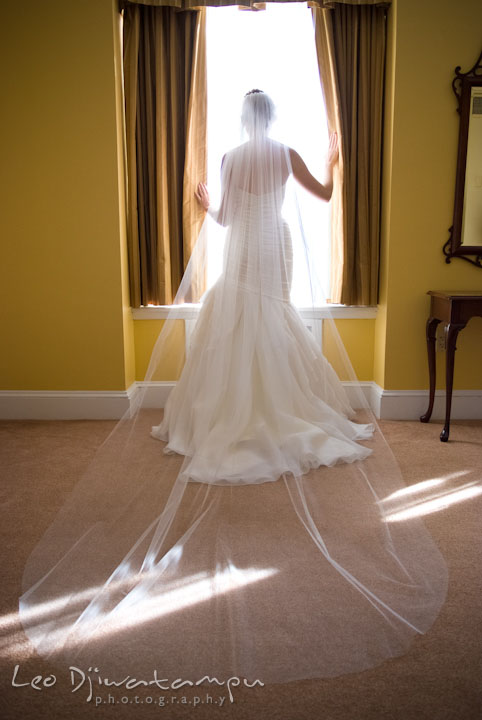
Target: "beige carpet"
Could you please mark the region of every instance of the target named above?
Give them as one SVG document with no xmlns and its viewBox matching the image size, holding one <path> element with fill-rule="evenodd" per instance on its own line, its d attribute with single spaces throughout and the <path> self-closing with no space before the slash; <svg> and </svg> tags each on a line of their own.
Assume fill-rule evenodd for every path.
<svg viewBox="0 0 482 720">
<path fill-rule="evenodd" d="M 27 422 L 0 422 L 0 447 L 2 531 L 2 569 L 0 629 L 0 719 L 164 717 L 169 720 L 217 718 L 306 720 L 391 719 L 463 720 L 482 719 L 482 545 L 481 541 L 482 495 L 476 493 L 482 485 L 482 422 L 452 422 L 450 442 L 444 445 L 439 441 L 440 423 L 386 422 L 380 424 L 403 470 L 407 484 L 435 478 L 457 476 L 457 488 L 461 490 L 461 473 L 467 472 L 469 492 L 448 494 L 446 505 L 423 516 L 425 523 L 446 559 L 450 574 L 448 598 L 434 625 L 426 635 L 416 639 L 407 654 L 368 671 L 332 679 L 314 680 L 255 688 L 232 688 L 233 703 L 225 688 L 206 687 L 165 693 L 141 690 L 122 695 L 118 690 L 113 697 L 118 702 L 95 705 L 95 690 L 89 703 L 87 682 L 75 693 L 68 672 L 62 675 L 34 654 L 16 618 L 23 568 L 28 555 L 61 506 L 91 456 L 115 423 L 109 421 Z M 50 687 L 43 687 L 41 678 L 35 682 L 43 689 L 34 689 L 29 683 L 37 676 L 47 677 L 54 672 Z M 15 665 L 19 666 L 16 678 L 21 687 L 12 686 Z M 159 707 L 158 698 L 164 696 L 166 705 Z M 130 701 L 125 706 L 120 698 Z"/>
</svg>

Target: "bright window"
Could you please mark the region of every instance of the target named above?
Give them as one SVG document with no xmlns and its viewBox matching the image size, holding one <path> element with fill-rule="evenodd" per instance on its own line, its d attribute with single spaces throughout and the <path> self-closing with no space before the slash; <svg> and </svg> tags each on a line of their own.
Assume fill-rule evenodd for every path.
<svg viewBox="0 0 482 720">
<path fill-rule="evenodd" d="M 328 130 L 317 62 L 312 17 L 306 3 L 268 3 L 264 11 L 244 11 L 235 6 L 207 9 L 208 137 L 208 185 L 215 207 L 219 200 L 221 159 L 225 152 L 243 142 L 240 120 L 241 106 L 245 93 L 254 88 L 262 89 L 272 97 L 277 109 L 277 119 L 272 128 L 271 136 L 295 149 L 301 156 L 314 176 L 323 180 L 324 158 L 328 142 Z M 330 232 L 330 207 L 299 187 L 298 195 L 304 232 L 318 277 L 313 293 L 315 305 L 324 305 L 329 294 Z M 292 299 L 298 306 L 312 306 L 312 294 L 295 270 Z M 221 259 L 218 244 L 215 240 L 209 250 L 209 267 L 208 282 L 211 283 L 219 271 Z"/>
</svg>

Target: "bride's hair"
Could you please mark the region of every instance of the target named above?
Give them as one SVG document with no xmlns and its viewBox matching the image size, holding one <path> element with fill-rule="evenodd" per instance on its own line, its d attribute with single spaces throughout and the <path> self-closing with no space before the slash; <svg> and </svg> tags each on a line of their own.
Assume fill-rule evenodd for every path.
<svg viewBox="0 0 482 720">
<path fill-rule="evenodd" d="M 253 89 L 244 95 L 241 118 L 242 123 L 249 135 L 261 133 L 266 133 L 275 118 L 275 106 L 272 100 L 264 91 L 257 89 Z"/>
</svg>

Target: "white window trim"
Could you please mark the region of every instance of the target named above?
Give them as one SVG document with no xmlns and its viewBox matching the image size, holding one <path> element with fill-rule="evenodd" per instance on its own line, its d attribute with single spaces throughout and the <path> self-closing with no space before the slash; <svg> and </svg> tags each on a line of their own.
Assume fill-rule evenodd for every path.
<svg viewBox="0 0 482 720">
<path fill-rule="evenodd" d="M 332 304 L 328 304 L 324 306 L 305 308 L 298 308 L 299 313 L 304 320 L 320 320 L 331 317 L 335 319 L 373 319 L 377 317 L 377 306 L 351 306 Z M 166 317 L 189 320 L 196 320 L 202 304 L 183 304 L 185 305 L 173 306 L 167 305 L 135 308 L 131 308 L 133 320 L 139 320 L 166 319 Z"/>
</svg>

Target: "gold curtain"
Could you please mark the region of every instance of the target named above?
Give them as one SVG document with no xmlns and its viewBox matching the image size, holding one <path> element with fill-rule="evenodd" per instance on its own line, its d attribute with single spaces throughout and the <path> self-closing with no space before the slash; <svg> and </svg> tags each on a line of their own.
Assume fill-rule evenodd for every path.
<svg viewBox="0 0 482 720">
<path fill-rule="evenodd" d="M 206 9 L 201 9 L 197 14 L 198 18 L 196 27 L 195 50 L 193 58 L 191 88 L 188 112 L 186 147 L 183 182 L 183 201 L 182 205 L 183 221 L 183 270 L 186 267 L 197 239 L 206 214 L 202 207 L 195 199 L 194 193 L 200 181 L 206 182 L 207 178 L 207 79 L 206 56 Z M 194 295 L 184 300 L 191 302 L 198 302 L 205 290 L 207 281 L 204 268 L 199 270 L 201 274 L 197 277 L 192 276 L 191 287 Z"/>
<path fill-rule="evenodd" d="M 124 9 L 124 61 L 128 178 L 128 242 L 131 306 L 170 304 L 175 296 L 192 248 L 200 217 L 192 191 L 195 181 L 206 181 L 206 99 L 205 12 L 179 11 L 171 7 L 152 7 L 130 4 Z"/>
<path fill-rule="evenodd" d="M 332 10 L 314 7 L 313 11 L 318 59 L 330 129 L 338 131 L 340 140 L 339 182 L 333 199 L 332 254 L 332 294 L 331 301 L 349 305 L 371 305 L 377 303 L 378 287 L 382 121 L 386 20 L 384 7 L 337 3 Z"/>
</svg>

